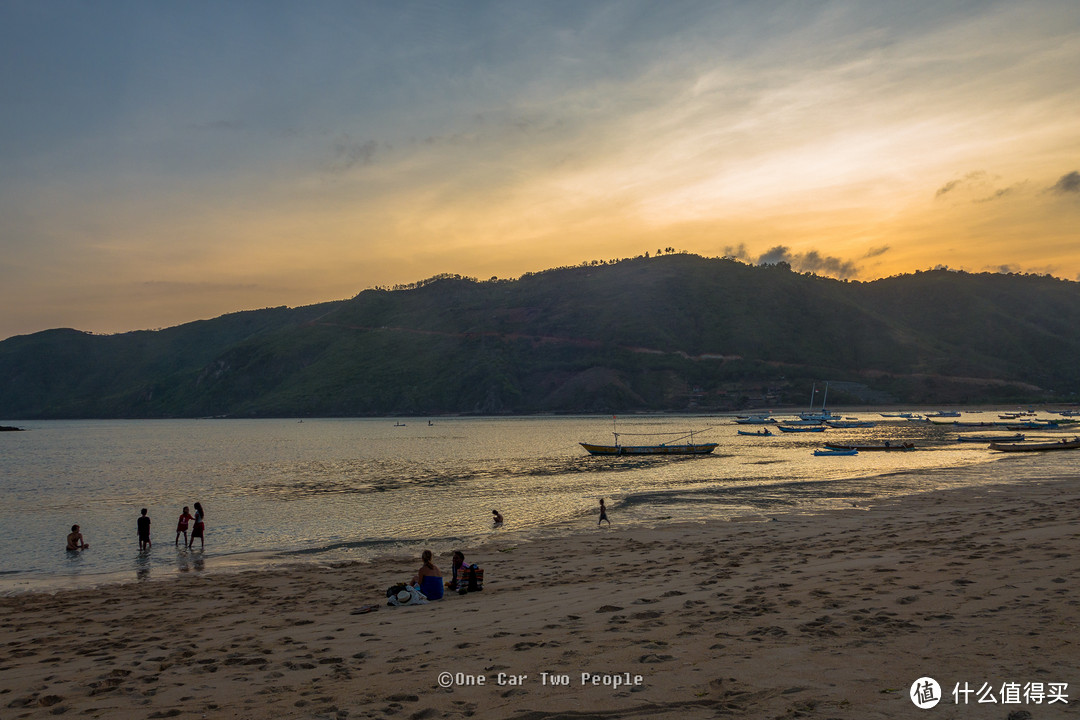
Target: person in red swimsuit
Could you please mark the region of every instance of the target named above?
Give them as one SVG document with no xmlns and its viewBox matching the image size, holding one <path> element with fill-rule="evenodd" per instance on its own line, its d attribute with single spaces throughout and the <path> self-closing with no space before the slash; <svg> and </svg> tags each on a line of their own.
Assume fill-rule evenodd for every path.
<svg viewBox="0 0 1080 720">
<path fill-rule="evenodd" d="M 188 544 L 188 530 L 189 522 L 194 519 L 192 515 L 190 515 L 189 508 L 185 506 L 179 518 L 177 528 L 176 540 L 175 545 L 178 546 L 180 535 L 183 534 L 185 541 L 185 548 Z"/>
</svg>

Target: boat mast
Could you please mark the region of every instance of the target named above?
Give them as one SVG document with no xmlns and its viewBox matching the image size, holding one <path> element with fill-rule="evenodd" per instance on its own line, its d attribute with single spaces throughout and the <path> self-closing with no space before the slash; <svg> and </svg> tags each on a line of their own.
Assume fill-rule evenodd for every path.
<svg viewBox="0 0 1080 720">
<path fill-rule="evenodd" d="M 829 385 L 827 381 L 823 399 L 822 408 L 822 412 L 824 415 L 827 400 L 827 396 Z"/>
</svg>

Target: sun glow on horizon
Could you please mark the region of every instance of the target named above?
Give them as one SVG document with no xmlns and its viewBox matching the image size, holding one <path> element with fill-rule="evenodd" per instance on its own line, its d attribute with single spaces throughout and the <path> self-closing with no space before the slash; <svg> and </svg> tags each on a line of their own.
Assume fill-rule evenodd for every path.
<svg viewBox="0 0 1080 720">
<path fill-rule="evenodd" d="M 447 273 L 476 277 L 514 277 L 552 267 L 635 256 L 669 246 L 708 257 L 731 255 L 749 263 L 786 258 L 797 270 L 863 281 L 942 266 L 965 271 L 1033 272 L 1080 281 L 1080 105 L 1073 68 L 1080 66 L 1080 6 L 1067 0 L 952 8 L 921 1 L 901 12 L 893 4 L 827 0 L 812 6 L 766 3 L 630 5 L 614 2 L 440 8 L 416 5 L 344 7 L 334 20 L 287 5 L 234 11 L 202 7 L 144 8 L 140 14 L 108 3 L 95 12 L 46 3 L 0 8 L 0 38 L 28 73 L 0 78 L 0 138 L 0 300 L 17 310 L 0 321 L 0 338 L 61 326 L 104 332 L 166 326 L 252 307 L 312 304 Z M 195 56 L 185 52 L 210 26 L 231 34 L 233 42 Z"/>
</svg>

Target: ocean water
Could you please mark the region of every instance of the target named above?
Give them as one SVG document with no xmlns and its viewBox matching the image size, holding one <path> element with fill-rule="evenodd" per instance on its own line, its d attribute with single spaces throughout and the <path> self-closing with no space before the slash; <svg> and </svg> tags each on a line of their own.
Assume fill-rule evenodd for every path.
<svg viewBox="0 0 1080 720">
<path fill-rule="evenodd" d="M 815 511 L 930 490 L 1077 474 L 1080 453 L 1001 454 L 974 443 L 960 443 L 953 426 L 890 420 L 865 412 L 858 417 L 879 421 L 876 427 L 757 437 L 739 436 L 730 416 L 630 416 L 617 419 L 623 444 L 671 439 L 644 435 L 696 430 L 695 441 L 721 443 L 712 456 L 592 458 L 577 443 L 611 441 L 611 417 L 332 419 L 311 420 L 1 421 L 27 430 L 0 434 L 0 593 L 141 580 L 191 572 L 224 571 L 289 563 L 369 560 L 382 555 L 418 554 L 423 547 L 442 555 L 500 534 L 510 542 L 524 542 L 547 535 L 595 531 L 599 498 L 605 498 L 612 522 L 650 524 Z M 175 547 L 176 522 L 182 508 L 200 501 L 207 513 L 205 550 Z M 874 442 L 913 440 L 919 449 L 909 452 L 865 452 L 853 457 L 814 457 L 811 452 L 825 442 Z M 151 516 L 153 548 L 139 552 L 135 521 L 144 506 Z M 67 554 L 63 544 L 72 524 L 79 524 L 91 550 Z M 965 413 L 964 420 L 996 419 L 996 413 Z M 493 528 L 491 509 L 498 509 L 507 521 Z M 1059 439 L 1068 432 L 1039 434 Z"/>
</svg>

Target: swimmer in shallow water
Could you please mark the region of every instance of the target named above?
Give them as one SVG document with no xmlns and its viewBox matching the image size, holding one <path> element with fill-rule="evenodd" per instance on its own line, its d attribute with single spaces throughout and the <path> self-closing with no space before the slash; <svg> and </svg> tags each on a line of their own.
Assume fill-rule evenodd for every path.
<svg viewBox="0 0 1080 720">
<path fill-rule="evenodd" d="M 66 550 L 71 551 L 78 551 L 88 549 L 89 545 L 85 542 L 80 530 L 80 526 L 76 524 L 71 527 L 71 531 L 67 538 Z"/>
</svg>

